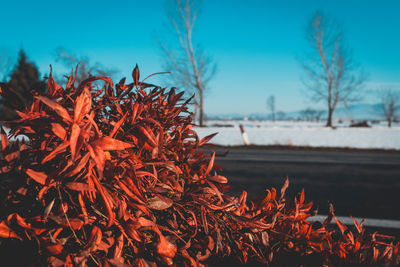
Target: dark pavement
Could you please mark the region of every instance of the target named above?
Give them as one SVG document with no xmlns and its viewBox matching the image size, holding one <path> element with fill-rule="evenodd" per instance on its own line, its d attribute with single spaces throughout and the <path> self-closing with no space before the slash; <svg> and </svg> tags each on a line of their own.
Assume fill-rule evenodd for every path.
<svg viewBox="0 0 400 267">
<path fill-rule="evenodd" d="M 286 176 L 289 176 L 290 184 L 287 195 L 293 197 L 304 187 L 307 199 L 313 201 L 321 214 L 327 214 L 329 201 L 333 203 L 337 214 L 343 216 L 354 215 L 352 216 L 386 219 L 400 219 L 400 152 L 343 150 L 337 151 L 331 150 L 299 149 L 253 148 L 209 148 L 220 153 L 229 149 L 228 154 L 224 157 L 217 157 L 216 162 L 224 168 L 222 172 L 229 180 L 234 194 L 239 194 L 242 189 L 248 191 L 250 199 L 255 199 L 259 196 L 264 194 L 266 188 L 274 187 L 279 190 L 283 183 Z"/>
</svg>

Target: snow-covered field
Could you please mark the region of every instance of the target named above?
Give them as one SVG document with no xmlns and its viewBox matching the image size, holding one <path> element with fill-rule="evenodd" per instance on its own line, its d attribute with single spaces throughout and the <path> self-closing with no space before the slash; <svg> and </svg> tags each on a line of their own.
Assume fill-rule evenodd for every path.
<svg viewBox="0 0 400 267">
<path fill-rule="evenodd" d="M 373 124 L 371 128 L 352 128 L 348 127 L 348 123 L 336 124 L 336 129 L 333 129 L 324 127 L 324 123 L 288 121 L 278 121 L 274 123 L 269 121 L 207 121 L 208 127 L 196 127 L 195 129 L 200 138 L 216 132 L 219 132 L 211 141 L 211 143 L 228 146 L 244 145 L 243 139 L 238 125 L 243 125 L 245 130 L 252 145 L 272 145 L 295 146 L 324 147 L 357 148 L 382 149 L 393 149 L 400 150 L 400 124 L 396 124 L 389 128 L 383 123 L 377 124 Z"/>
<path fill-rule="evenodd" d="M 239 127 L 240 124 L 244 126 L 245 131 L 249 138 L 250 143 L 254 145 L 273 145 L 323 147 L 362 148 L 393 149 L 400 150 L 400 124 L 396 124 L 389 129 L 385 124 L 373 124 L 371 128 L 352 128 L 348 127 L 348 123 L 342 125 L 336 124 L 336 129 L 326 128 L 323 123 L 309 122 L 300 122 L 282 121 L 273 123 L 268 121 L 207 121 L 208 127 L 200 128 L 196 126 L 195 130 L 201 138 L 207 135 L 217 132 L 219 133 L 210 141 L 215 144 L 230 146 L 243 145 L 244 143 Z M 229 125 L 234 127 L 224 127 L 221 125 Z"/>
</svg>

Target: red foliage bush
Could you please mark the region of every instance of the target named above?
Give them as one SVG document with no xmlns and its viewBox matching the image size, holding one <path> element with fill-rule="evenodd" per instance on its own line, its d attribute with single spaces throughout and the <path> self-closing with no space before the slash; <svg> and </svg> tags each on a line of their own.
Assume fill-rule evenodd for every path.
<svg viewBox="0 0 400 267">
<path fill-rule="evenodd" d="M 272 187 L 258 202 L 247 203 L 245 191 L 238 198 L 228 195 L 227 178 L 217 174 L 214 162 L 215 155 L 198 149 L 214 136 L 209 136 L 200 140 L 192 128 L 192 118 L 180 93 L 140 81 L 138 67 L 133 70 L 133 82 L 125 85 L 125 78 L 115 85 L 107 77 L 91 77 L 75 87 L 72 72 L 64 89 L 57 85 L 50 73 L 47 94 L 36 96 L 34 103 L 23 112 L 18 112 L 20 119 L 8 123 L 11 137 L 26 136 L 29 141 L 11 143 L 2 129 L 1 136 L 0 176 L 2 209 L 0 215 L 0 235 L 3 248 L 5 244 L 26 249 L 30 265 L 75 266 L 97 265 L 106 266 L 138 266 L 171 265 L 186 266 L 211 265 L 223 257 L 234 256 L 243 264 L 249 260 L 268 263 L 285 260 L 289 264 L 299 265 L 299 259 L 311 265 L 331 265 L 347 263 L 379 264 L 384 263 L 396 264 L 399 244 L 392 244 L 389 236 L 367 234 L 362 226 L 354 220 L 356 230 L 349 229 L 337 220 L 332 211 L 324 223 L 310 223 L 306 219 L 313 215 L 312 204 L 305 201 L 304 191 L 291 200 L 285 198 L 286 181 L 279 193 Z M 327 226 L 333 218 L 339 228 L 333 231 Z M 102 89 L 96 86 L 98 80 L 105 81 Z"/>
</svg>

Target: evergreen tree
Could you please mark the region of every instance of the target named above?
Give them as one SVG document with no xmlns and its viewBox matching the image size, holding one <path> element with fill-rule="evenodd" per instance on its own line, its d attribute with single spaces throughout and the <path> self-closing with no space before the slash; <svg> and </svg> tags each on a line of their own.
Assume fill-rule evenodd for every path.
<svg viewBox="0 0 400 267">
<path fill-rule="evenodd" d="M 44 81 L 40 79 L 40 74 L 37 67 L 33 62 L 29 62 L 24 51 L 21 49 L 19 53 L 19 57 L 18 62 L 15 68 L 11 73 L 9 83 L 0 83 L 0 90 L 2 97 L 0 101 L 0 120 L 10 120 L 18 117 L 15 110 L 24 110 L 32 102 L 35 92 L 42 92 L 46 89 L 46 85 Z"/>
</svg>

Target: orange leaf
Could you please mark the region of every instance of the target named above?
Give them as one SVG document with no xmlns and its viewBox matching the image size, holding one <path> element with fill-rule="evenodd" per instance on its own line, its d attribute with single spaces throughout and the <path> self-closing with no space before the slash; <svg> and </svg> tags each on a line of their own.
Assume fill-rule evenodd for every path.
<svg viewBox="0 0 400 267">
<path fill-rule="evenodd" d="M 355 219 L 354 217 L 350 216 L 353 221 L 356 228 L 359 234 L 360 233 L 361 233 L 363 229 L 363 228 L 362 224 L 358 223 Z"/>
<path fill-rule="evenodd" d="M 74 110 L 74 122 L 78 123 L 85 115 L 89 113 L 92 104 L 91 95 L 87 88 L 85 88 L 81 94 L 77 97 Z"/>
<path fill-rule="evenodd" d="M 84 183 L 74 182 L 70 182 L 72 183 L 67 183 L 65 186 L 70 189 L 76 191 L 95 191 L 95 188 Z"/>
<path fill-rule="evenodd" d="M 66 149 L 69 145 L 69 141 L 65 141 L 65 142 L 57 147 L 49 154 L 44 158 L 43 159 L 41 163 L 43 164 L 48 161 L 54 158 L 58 154 L 65 151 Z"/>
<path fill-rule="evenodd" d="M 175 255 L 177 251 L 177 250 L 176 246 L 169 242 L 164 236 L 160 234 L 159 237 L 160 238 L 159 242 L 157 246 L 157 252 L 158 254 L 169 258 L 173 258 Z"/>
<path fill-rule="evenodd" d="M 94 76 L 92 76 L 81 82 L 77 90 L 80 91 L 88 84 L 94 81 L 98 80 L 102 80 L 106 82 L 110 87 L 114 87 L 113 82 L 110 78 L 106 77 Z"/>
<path fill-rule="evenodd" d="M 154 222 L 147 219 L 143 217 L 139 217 L 137 220 L 138 223 L 140 227 L 149 227 L 154 225 Z"/>
<path fill-rule="evenodd" d="M 299 201 L 300 204 L 303 204 L 305 199 L 304 188 L 302 188 L 302 189 Z"/>
<path fill-rule="evenodd" d="M 155 138 L 151 131 L 149 131 L 145 128 L 141 126 L 138 126 L 139 131 L 146 137 L 149 142 L 150 145 L 154 147 L 158 146 L 157 145 L 156 140 L 155 142 Z"/>
<path fill-rule="evenodd" d="M 53 244 L 55 245 L 50 245 L 45 248 L 50 252 L 50 254 L 54 255 L 58 255 L 62 253 L 64 248 L 61 244 Z"/>
<path fill-rule="evenodd" d="M 46 183 L 47 175 L 43 172 L 38 172 L 31 169 L 28 169 L 25 171 L 28 176 L 37 182 L 43 185 Z"/>
<path fill-rule="evenodd" d="M 1 138 L 1 150 L 4 151 L 9 144 L 9 140 L 7 135 L 3 128 L 3 127 L 0 128 L 1 130 L 0 134 Z"/>
<path fill-rule="evenodd" d="M 91 236 L 86 246 L 85 245 L 85 250 L 87 250 L 89 252 L 95 251 L 99 245 L 101 241 L 102 237 L 102 232 L 100 228 L 96 226 L 93 226 L 91 233 Z"/>
<path fill-rule="evenodd" d="M 60 116 L 65 120 L 68 122 L 72 122 L 72 120 L 67 110 L 59 104 L 56 102 L 50 99 L 43 96 L 37 96 L 36 98 L 45 104 L 52 109 Z"/>
<path fill-rule="evenodd" d="M 135 85 L 137 86 L 139 83 L 140 74 L 137 64 L 136 65 L 132 73 L 133 80 Z"/>
<path fill-rule="evenodd" d="M 7 238 L 17 238 L 21 240 L 21 238 L 14 232 L 8 227 L 4 221 L 1 221 L 0 224 L 0 237 Z"/>
<path fill-rule="evenodd" d="M 73 170 L 66 174 L 67 177 L 70 177 L 79 173 L 86 165 L 90 157 L 90 152 L 86 153 L 75 167 Z"/>
<path fill-rule="evenodd" d="M 114 254 L 113 252 L 114 259 L 119 260 L 121 257 L 123 247 L 124 243 L 124 236 L 122 234 L 117 237 L 117 241 L 115 247 Z"/>
<path fill-rule="evenodd" d="M 152 198 L 148 199 L 148 207 L 151 209 L 159 210 L 163 210 L 168 208 L 172 206 L 173 202 L 171 199 L 164 197 L 160 195 L 156 195 Z"/>
<path fill-rule="evenodd" d="M 20 151 L 16 151 L 11 153 L 10 153 L 6 155 L 4 155 L 4 159 L 8 162 L 10 162 L 15 159 L 19 157 L 20 153 Z"/>
<path fill-rule="evenodd" d="M 47 87 L 50 95 L 53 96 L 56 94 L 59 89 L 62 89 L 62 87 L 56 83 L 52 75 L 52 67 L 50 64 L 50 72 L 47 83 Z"/>
<path fill-rule="evenodd" d="M 100 177 L 102 177 L 105 163 L 106 158 L 105 157 L 104 151 L 98 146 L 95 146 L 94 149 L 89 145 L 87 145 L 87 147 L 90 153 L 90 155 L 94 161 L 99 172 Z"/>
<path fill-rule="evenodd" d="M 103 137 L 98 139 L 93 143 L 98 146 L 103 150 L 123 150 L 131 147 L 134 145 L 109 137 Z"/>
<path fill-rule="evenodd" d="M 51 123 L 53 133 L 61 139 L 64 140 L 64 139 L 66 135 L 66 130 L 58 123 Z"/>
<path fill-rule="evenodd" d="M 220 183 L 227 183 L 228 181 L 226 177 L 219 175 L 214 175 L 216 176 L 212 176 L 208 178 L 209 180 Z"/>
<path fill-rule="evenodd" d="M 214 164 L 215 156 L 215 152 L 214 152 L 208 166 L 206 171 L 205 174 L 205 175 L 209 174 L 209 173 L 212 169 Z"/>
<path fill-rule="evenodd" d="M 111 137 L 115 137 L 114 136 L 117 132 L 121 126 L 124 122 L 128 114 L 128 111 L 114 126 L 112 131 L 111 132 L 109 136 Z"/>
<path fill-rule="evenodd" d="M 76 147 L 78 139 L 80 134 L 81 129 L 75 122 L 72 126 L 71 134 L 70 139 L 70 145 L 72 158 L 74 159 L 76 154 Z"/>
<path fill-rule="evenodd" d="M 208 141 L 218 134 L 219 133 L 214 133 L 212 134 L 207 136 L 203 138 L 199 141 L 198 146 L 201 146 L 208 142 Z"/>
<path fill-rule="evenodd" d="M 283 198 L 287 189 L 289 185 L 289 181 L 288 177 L 286 177 L 285 182 L 281 189 L 281 194 L 280 199 L 284 199 Z"/>
</svg>

